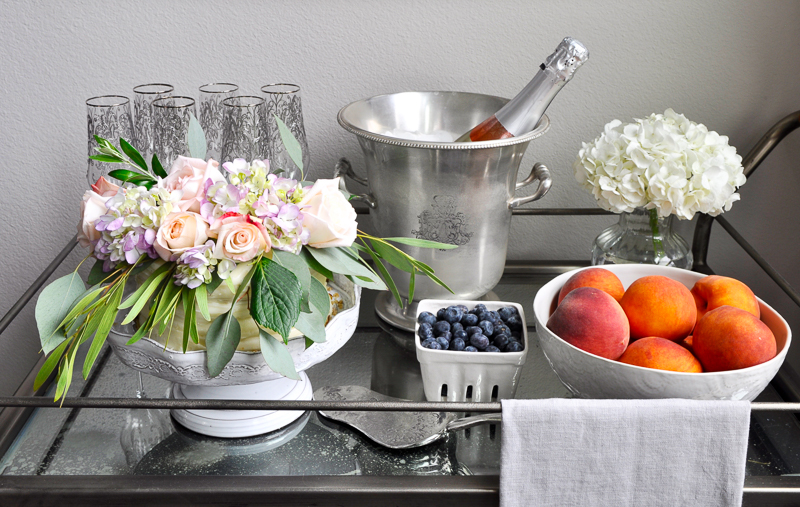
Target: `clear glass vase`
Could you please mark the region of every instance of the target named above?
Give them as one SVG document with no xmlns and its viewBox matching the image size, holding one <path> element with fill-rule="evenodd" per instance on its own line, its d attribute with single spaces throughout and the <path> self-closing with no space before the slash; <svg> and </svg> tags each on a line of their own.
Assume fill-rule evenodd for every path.
<svg viewBox="0 0 800 507">
<path fill-rule="evenodd" d="M 595 240 L 592 250 L 592 265 L 633 263 L 662 265 L 687 269 L 691 269 L 693 261 L 687 242 L 673 230 L 674 215 L 664 218 L 659 218 L 655 209 L 636 208 L 633 212 L 620 214 L 619 222 L 601 232 Z"/>
</svg>

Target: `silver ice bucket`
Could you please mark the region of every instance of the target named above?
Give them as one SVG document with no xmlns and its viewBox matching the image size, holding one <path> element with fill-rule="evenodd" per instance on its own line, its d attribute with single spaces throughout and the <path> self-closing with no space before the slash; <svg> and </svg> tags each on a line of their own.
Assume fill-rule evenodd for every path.
<svg viewBox="0 0 800 507">
<path fill-rule="evenodd" d="M 340 160 L 335 175 L 350 178 L 368 187 L 369 191 L 356 197 L 368 205 L 378 234 L 383 237 L 407 236 L 458 245 L 454 251 L 398 246 L 409 254 L 431 266 L 438 277 L 452 288 L 454 296 L 424 276 L 417 276 L 414 300 L 433 298 L 477 299 L 489 292 L 500 280 L 504 267 L 513 208 L 540 198 L 548 191 L 551 183 L 549 172 L 545 165 L 536 162 L 526 180 L 517 183 L 518 168 L 529 143 L 549 130 L 549 119 L 545 115 L 535 130 L 522 136 L 500 140 L 469 143 L 428 142 L 400 139 L 385 134 L 398 131 L 425 134 L 446 131 L 456 138 L 499 110 L 509 99 L 480 94 L 441 92 L 407 92 L 377 96 L 352 103 L 341 109 L 338 115 L 338 124 L 357 136 L 365 156 L 367 178 L 357 177 L 345 159 Z M 415 307 L 414 301 L 400 309 L 386 292 L 375 305 L 379 315 L 393 325 L 413 330 Z M 388 266 L 402 296 L 407 300 L 409 274 Z M 538 180 L 538 188 L 531 196 L 515 197 L 515 190 L 529 185 Z"/>
</svg>

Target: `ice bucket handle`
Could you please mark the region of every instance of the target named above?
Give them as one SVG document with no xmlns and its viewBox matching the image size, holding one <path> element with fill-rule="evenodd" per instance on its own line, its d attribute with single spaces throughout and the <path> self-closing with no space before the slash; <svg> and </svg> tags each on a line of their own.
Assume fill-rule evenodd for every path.
<svg viewBox="0 0 800 507">
<path fill-rule="evenodd" d="M 345 179 L 349 177 L 361 185 L 368 186 L 368 180 L 360 177 L 355 174 L 349 161 L 345 158 L 341 158 L 336 164 L 334 172 L 334 178 L 340 177 L 340 188 L 346 192 L 350 193 L 347 189 Z M 373 210 L 377 205 L 375 199 L 372 195 L 367 193 L 368 194 L 352 194 L 354 200 L 358 200 L 367 204 Z"/>
<path fill-rule="evenodd" d="M 534 165 L 528 177 L 523 181 L 516 183 L 515 190 L 529 185 L 537 179 L 539 182 L 537 190 L 531 195 L 512 199 L 508 202 L 508 207 L 513 209 L 519 206 L 539 199 L 545 195 L 550 189 L 552 182 L 549 170 L 543 163 L 536 162 Z"/>
</svg>

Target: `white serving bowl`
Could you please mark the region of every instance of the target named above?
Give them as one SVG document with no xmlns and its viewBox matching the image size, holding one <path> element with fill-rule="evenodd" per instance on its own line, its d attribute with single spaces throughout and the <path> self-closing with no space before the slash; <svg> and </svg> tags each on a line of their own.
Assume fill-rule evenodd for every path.
<svg viewBox="0 0 800 507">
<path fill-rule="evenodd" d="M 777 312 L 760 299 L 761 319 L 774 333 L 777 344 L 777 356 L 769 361 L 752 367 L 737 370 L 703 373 L 684 373 L 653 369 L 630 365 L 611 360 L 583 351 L 561 339 L 547 328 L 546 324 L 555 307 L 560 290 L 567 280 L 579 270 L 574 270 L 558 276 L 542 287 L 535 296 L 533 306 L 538 338 L 546 358 L 561 381 L 577 398 L 630 399 L 682 398 L 704 400 L 752 400 L 756 398 L 776 374 L 784 360 L 791 342 L 791 332 L 787 323 Z M 635 279 L 652 275 L 662 275 L 682 283 L 689 288 L 706 275 L 677 268 L 651 265 L 630 264 L 599 266 L 615 273 L 626 289 Z"/>
<path fill-rule="evenodd" d="M 441 308 L 462 304 L 471 309 L 479 303 L 485 305 L 488 310 L 496 310 L 508 306 L 516 308 L 523 324 L 522 333 L 524 349 L 518 352 L 474 352 L 426 349 L 422 347 L 419 335 L 419 322 L 415 319 L 415 340 L 417 357 L 420 363 L 425 395 L 428 401 L 490 402 L 514 397 L 520 378 L 522 367 L 525 363 L 529 347 L 528 331 L 525 325 L 525 315 L 521 305 L 511 302 L 446 300 L 426 299 L 419 302 L 416 317 L 425 310 L 434 314 Z M 442 386 L 447 386 L 446 400 L 442 397 Z M 467 398 L 468 391 L 471 396 Z"/>
</svg>

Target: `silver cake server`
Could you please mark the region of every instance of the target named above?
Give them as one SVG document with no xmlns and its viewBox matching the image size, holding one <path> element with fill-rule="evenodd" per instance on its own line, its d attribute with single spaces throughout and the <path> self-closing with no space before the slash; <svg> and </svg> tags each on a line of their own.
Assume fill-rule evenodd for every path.
<svg viewBox="0 0 800 507">
<path fill-rule="evenodd" d="M 416 412 L 322 411 L 318 413 L 325 417 L 351 426 L 373 441 L 383 446 L 394 449 L 403 449 L 423 446 L 444 438 L 449 431 L 463 429 L 487 423 L 501 423 L 501 413 L 484 414 L 458 419 L 458 413 L 436 412 Z M 360 386 L 325 386 L 314 392 L 314 399 L 325 401 L 406 401 L 381 394 Z"/>
</svg>

